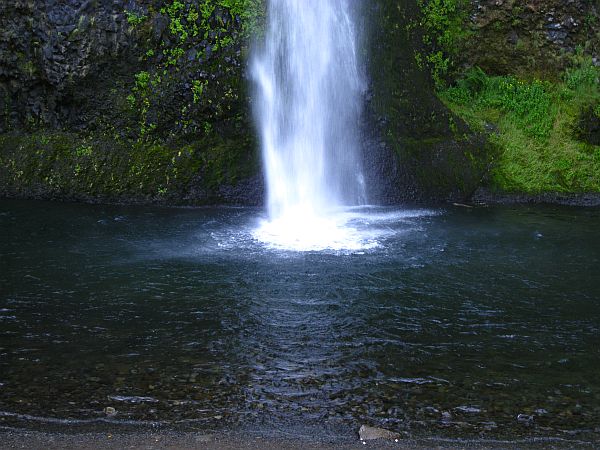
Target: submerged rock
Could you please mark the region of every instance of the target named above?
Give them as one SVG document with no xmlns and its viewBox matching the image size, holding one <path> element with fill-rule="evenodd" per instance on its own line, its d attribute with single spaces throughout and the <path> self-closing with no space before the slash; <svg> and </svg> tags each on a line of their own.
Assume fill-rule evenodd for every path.
<svg viewBox="0 0 600 450">
<path fill-rule="evenodd" d="M 442 413 L 441 420 L 443 422 L 447 422 L 451 421 L 453 417 L 452 416 L 450 412 L 445 411 Z"/>
<path fill-rule="evenodd" d="M 462 413 L 471 414 L 477 414 L 482 412 L 481 408 L 470 406 L 461 406 L 454 408 L 456 412 L 457 411 Z"/>
<path fill-rule="evenodd" d="M 534 417 L 530 415 L 524 414 L 518 414 L 517 419 L 518 422 L 523 424 L 528 425 L 532 424 L 534 420 Z"/>
</svg>

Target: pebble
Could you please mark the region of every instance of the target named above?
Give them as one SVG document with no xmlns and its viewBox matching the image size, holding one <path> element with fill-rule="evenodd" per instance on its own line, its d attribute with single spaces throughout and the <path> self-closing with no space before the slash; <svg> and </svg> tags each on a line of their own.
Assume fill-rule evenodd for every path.
<svg viewBox="0 0 600 450">
<path fill-rule="evenodd" d="M 382 439 L 393 440 L 391 439 L 397 440 L 402 436 L 398 433 L 394 432 L 384 429 L 375 427 L 371 427 L 366 425 L 362 425 L 359 430 L 359 436 L 361 441 L 374 440 Z"/>
</svg>

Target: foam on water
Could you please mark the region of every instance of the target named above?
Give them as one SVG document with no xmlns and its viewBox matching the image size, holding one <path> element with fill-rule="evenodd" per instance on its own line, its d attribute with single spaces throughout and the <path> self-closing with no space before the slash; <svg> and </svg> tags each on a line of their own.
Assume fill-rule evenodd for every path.
<svg viewBox="0 0 600 450">
<path fill-rule="evenodd" d="M 293 210 L 289 210 L 283 215 L 274 219 L 262 221 L 259 227 L 254 233 L 254 237 L 259 241 L 266 243 L 269 247 L 297 251 L 342 250 L 356 250 L 373 248 L 378 246 L 376 233 L 366 231 L 350 224 L 351 216 L 343 213 L 322 215 L 317 215 L 312 211 L 300 208 Z"/>
<path fill-rule="evenodd" d="M 270 248 L 295 251 L 320 251 L 324 250 L 345 251 L 353 251 L 374 249 L 384 246 L 385 240 L 403 230 L 402 223 L 410 219 L 436 215 L 436 211 L 426 210 L 384 210 L 380 208 L 362 207 L 348 207 L 330 211 L 325 214 L 317 215 L 313 211 L 299 208 L 275 219 L 262 219 L 252 234 L 253 238 Z"/>
</svg>

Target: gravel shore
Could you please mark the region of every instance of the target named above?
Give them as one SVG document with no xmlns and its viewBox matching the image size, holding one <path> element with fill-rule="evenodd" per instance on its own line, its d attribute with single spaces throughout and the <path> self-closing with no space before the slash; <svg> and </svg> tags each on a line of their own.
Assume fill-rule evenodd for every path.
<svg viewBox="0 0 600 450">
<path fill-rule="evenodd" d="M 360 441 L 359 437 L 335 440 L 306 436 L 287 436 L 284 432 L 280 436 L 242 435 L 233 434 L 184 432 L 120 432 L 116 433 L 106 432 L 62 433 L 30 431 L 7 429 L 0 431 L 0 449 L 52 450 L 57 449 L 97 450 L 112 449 L 214 449 L 218 450 L 235 449 L 280 449 L 284 450 L 307 449 L 462 449 L 551 449 L 594 448 L 595 444 L 581 441 L 564 440 L 487 440 L 416 439 L 402 439 L 397 442 L 381 440 L 369 441 Z"/>
</svg>

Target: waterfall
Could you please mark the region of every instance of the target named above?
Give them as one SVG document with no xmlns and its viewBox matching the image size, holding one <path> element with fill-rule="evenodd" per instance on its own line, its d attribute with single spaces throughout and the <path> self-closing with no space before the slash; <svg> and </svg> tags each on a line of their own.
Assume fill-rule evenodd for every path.
<svg viewBox="0 0 600 450">
<path fill-rule="evenodd" d="M 264 45 L 257 50 L 251 65 L 252 74 L 257 86 L 255 96 L 255 114 L 262 146 L 264 170 L 267 187 L 267 206 L 269 219 L 261 229 L 264 233 L 294 242 L 309 240 L 318 247 L 335 246 L 347 231 L 334 216 L 341 208 L 365 203 L 366 199 L 358 139 L 362 99 L 365 84 L 357 50 L 357 32 L 353 15 L 354 2 L 350 0 L 269 0 L 268 21 Z"/>
</svg>

